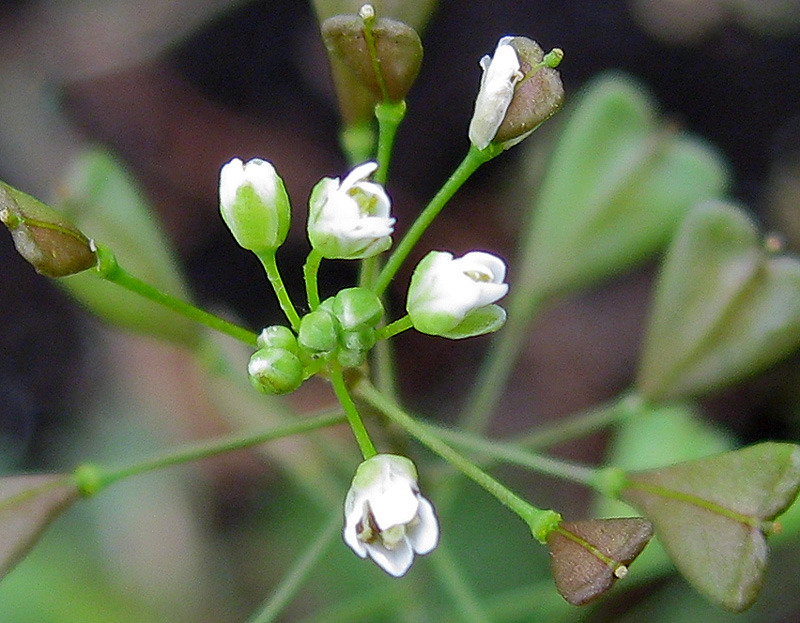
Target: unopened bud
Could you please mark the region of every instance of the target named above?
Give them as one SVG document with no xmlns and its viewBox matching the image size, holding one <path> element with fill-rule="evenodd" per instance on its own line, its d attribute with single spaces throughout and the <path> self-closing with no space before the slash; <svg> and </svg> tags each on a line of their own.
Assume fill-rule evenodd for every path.
<svg viewBox="0 0 800 623">
<path fill-rule="evenodd" d="M 336 351 L 338 347 L 339 328 L 338 321 L 330 312 L 324 309 L 318 309 L 305 315 L 301 320 L 298 335 L 298 342 L 301 347 L 313 354 L 326 354 Z"/>
<path fill-rule="evenodd" d="M 332 305 L 332 311 L 339 321 L 344 331 L 349 331 L 362 327 L 373 329 L 383 316 L 383 306 L 378 296 L 366 288 L 354 287 L 342 290 L 335 296 Z"/>
<path fill-rule="evenodd" d="M 248 372 L 251 383 L 255 388 L 263 393 L 272 395 L 289 393 L 298 388 L 303 380 L 303 366 L 301 361 L 294 353 L 282 348 L 261 348 L 252 355 L 248 365 Z"/>
</svg>

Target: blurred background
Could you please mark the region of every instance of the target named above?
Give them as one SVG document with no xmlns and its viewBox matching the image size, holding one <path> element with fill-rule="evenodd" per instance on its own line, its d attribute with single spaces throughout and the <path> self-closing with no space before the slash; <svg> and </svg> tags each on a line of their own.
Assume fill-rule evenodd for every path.
<svg viewBox="0 0 800 623">
<path fill-rule="evenodd" d="M 278 256 L 290 289 L 301 294 L 300 268 L 307 252 L 303 216 L 310 187 L 322 176 L 342 176 L 347 167 L 338 147 L 337 108 L 313 6 L 298 0 L 14 0 L 0 4 L 0 179 L 46 201 L 56 196 L 73 158 L 90 145 L 115 155 L 139 183 L 176 251 L 177 262 L 200 305 L 239 318 L 253 330 L 282 320 L 256 259 L 236 246 L 217 214 L 218 168 L 233 157 L 270 159 L 283 177 L 297 212 L 289 242 Z M 466 132 L 480 76 L 478 61 L 505 34 L 524 34 L 567 53 L 560 69 L 569 101 L 590 78 L 608 69 L 631 74 L 653 93 L 667 119 L 715 144 L 729 161 L 734 179 L 731 195 L 754 211 L 766 230 L 781 231 L 790 250 L 800 248 L 800 5 L 796 0 L 634 0 L 594 3 L 572 0 L 440 1 L 422 35 L 425 57 L 397 143 L 388 184 L 400 230 L 408 225 L 459 162 L 468 147 Z M 349 450 L 341 471 L 325 469 L 313 442 L 278 444 L 268 456 L 252 451 L 129 481 L 69 512 L 21 567 L 0 584 L 0 620 L 18 622 L 156 621 L 243 622 L 341 502 L 356 458 L 345 430 L 316 439 Z M 116 331 L 86 313 L 52 282 L 37 275 L 15 252 L 9 236 L 0 234 L 0 460 L 7 471 L 68 469 L 81 460 L 123 461 L 164 445 L 260 424 L 258 406 L 225 403 L 187 353 L 147 338 Z M 494 424 L 496 433 L 523 430 L 608 399 L 628 387 L 634 372 L 655 266 L 647 265 L 557 303 L 536 323 Z M 484 247 L 512 259 L 519 226 L 534 193 L 533 183 L 558 124 L 558 116 L 526 143 L 485 166 L 458 195 L 421 244 L 460 252 Z M 415 592 L 432 573 L 422 560 L 420 573 L 392 585 L 336 542 L 283 620 L 425 620 L 428 612 L 445 613 L 443 620 L 463 620 L 442 595 Z M 465 488 L 470 521 L 443 520 L 447 549 L 487 596 L 548 584 L 545 553 L 525 545 L 516 520 L 476 490 Z M 795 357 L 745 384 L 707 399 L 704 414 L 745 443 L 767 438 L 800 439 L 800 361 Z M 402 392 L 413 409 L 449 423 L 489 341 L 451 342 L 408 333 L 398 340 Z M 734 616 L 710 610 L 675 578 L 664 580 L 649 593 L 630 592 L 589 610 L 566 609 L 552 620 L 684 620 L 661 604 L 682 604 L 693 615 L 726 622 Z M 793 556 L 778 554 L 765 596 L 744 620 L 795 621 L 800 604 L 787 588 Z M 510 482 L 538 503 L 575 515 L 584 513 L 589 496 L 576 487 L 509 473 Z M 589 462 L 601 460 L 605 437 L 559 447 L 561 455 Z M 291 398 L 302 413 L 332 404 L 326 387 L 313 384 Z M 324 266 L 323 280 L 333 291 L 355 278 L 350 265 L 330 262 Z M 359 593 L 372 595 L 373 610 L 357 610 Z M 391 616 L 375 605 L 403 602 Z M 407 282 L 407 272 L 396 281 L 398 302 Z"/>
</svg>

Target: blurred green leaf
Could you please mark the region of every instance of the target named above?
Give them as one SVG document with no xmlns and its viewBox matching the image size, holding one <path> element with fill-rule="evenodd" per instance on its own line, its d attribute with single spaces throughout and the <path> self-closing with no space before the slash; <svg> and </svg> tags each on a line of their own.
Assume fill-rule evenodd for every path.
<svg viewBox="0 0 800 623">
<path fill-rule="evenodd" d="M 123 267 L 134 276 L 173 296 L 188 300 L 189 294 L 168 240 L 155 219 L 151 208 L 134 182 L 114 158 L 103 152 L 91 150 L 79 155 L 72 164 L 59 189 L 58 206 L 91 237 L 112 250 Z M 70 276 L 59 282 L 73 296 L 95 314 L 120 327 L 186 345 L 194 344 L 198 334 L 194 323 L 154 303 L 89 273 Z"/>
<path fill-rule="evenodd" d="M 726 166 L 716 151 L 698 139 L 667 126 L 657 118 L 654 104 L 638 84 L 620 75 L 607 75 L 592 82 L 572 108 L 550 161 L 534 207 L 533 219 L 522 247 L 521 273 L 515 280 L 516 297 L 523 309 L 528 301 L 540 300 L 574 289 L 619 272 L 644 259 L 667 243 L 684 214 L 700 200 L 720 195 L 728 182 Z"/>
<path fill-rule="evenodd" d="M 77 489 L 70 476 L 61 474 L 8 476 L 0 478 L 0 578 L 4 577 L 28 552 L 36 543 L 39 537 L 49 524 L 63 512 L 73 502 L 79 497 Z"/>
<path fill-rule="evenodd" d="M 800 445 L 768 442 L 739 450 L 658 469 L 630 473 L 621 497 L 645 515 L 654 525 L 659 539 L 677 568 L 695 588 L 716 604 L 733 611 L 743 611 L 753 603 L 761 586 L 768 553 L 765 532 L 773 530 L 772 520 L 792 504 L 800 486 Z"/>
<path fill-rule="evenodd" d="M 647 400 L 661 401 L 681 396 L 697 395 L 761 370 L 790 353 L 800 344 L 800 263 L 794 258 L 771 255 L 763 246 L 755 226 L 747 215 L 734 205 L 710 200 L 697 207 L 687 216 L 665 259 L 657 285 L 637 381 L 637 388 Z"/>
</svg>

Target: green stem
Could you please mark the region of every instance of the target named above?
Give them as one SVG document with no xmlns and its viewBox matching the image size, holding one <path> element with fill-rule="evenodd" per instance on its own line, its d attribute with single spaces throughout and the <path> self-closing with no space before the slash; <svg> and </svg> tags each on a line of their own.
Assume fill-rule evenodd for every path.
<svg viewBox="0 0 800 623">
<path fill-rule="evenodd" d="M 300 322 L 300 318 L 284 284 L 277 264 L 275 251 L 256 254 L 263 266 L 272 287 L 278 299 L 280 305 L 292 328 L 297 332 Z"/>
<path fill-rule="evenodd" d="M 323 256 L 316 250 L 312 248 L 307 258 L 303 268 L 304 279 L 305 283 L 307 300 L 309 307 L 312 311 L 318 307 L 320 303 L 320 297 L 318 285 L 318 272 Z"/>
<path fill-rule="evenodd" d="M 341 368 L 334 365 L 329 376 L 335 393 L 340 403 L 343 408 L 348 422 L 352 430 L 363 457 L 365 460 L 375 456 L 377 452 L 367 430 L 366 429 L 347 388 Z"/>
<path fill-rule="evenodd" d="M 86 496 L 94 495 L 111 484 L 129 477 L 173 466 L 206 458 L 228 452 L 243 449 L 278 439 L 307 432 L 341 423 L 344 419 L 341 413 L 326 413 L 315 417 L 311 417 L 265 431 L 241 435 L 234 435 L 173 449 L 159 456 L 119 468 L 108 469 L 92 464 L 81 465 L 75 471 L 73 476 L 81 493 Z"/>
<path fill-rule="evenodd" d="M 406 114 L 406 101 L 392 102 L 387 100 L 375 105 L 375 115 L 378 121 L 379 135 L 378 139 L 377 160 L 379 167 L 374 175 L 374 181 L 384 186 L 388 175 L 388 170 L 395 139 L 398 129 Z"/>
<path fill-rule="evenodd" d="M 480 369 L 459 420 L 463 429 L 473 432 L 482 432 L 486 427 L 494 409 L 505 391 L 509 379 L 514 369 L 518 355 L 525 342 L 523 335 L 531 319 L 541 306 L 535 302 L 528 302 L 527 313 L 513 313 L 514 307 L 513 302 L 509 309 L 508 320 L 493 343 L 489 356 Z"/>
<path fill-rule="evenodd" d="M 406 315 L 379 329 L 376 333 L 376 340 L 383 340 L 388 339 L 400 333 L 413 327 L 412 321 L 408 315 Z"/>
<path fill-rule="evenodd" d="M 542 543 L 546 542 L 546 537 L 561 521 L 561 515 L 555 511 L 539 509 L 530 504 L 452 448 L 429 430 L 428 426 L 418 422 L 366 381 L 362 381 L 357 388 L 358 395 L 369 404 L 381 412 L 390 420 L 404 429 L 420 442 L 486 490 L 505 506 L 518 515 L 528 524 L 534 537 Z"/>
<path fill-rule="evenodd" d="M 472 145 L 464 159 L 423 211 L 394 250 L 378 277 L 375 284 L 375 292 L 379 295 L 383 294 L 413 248 L 430 225 L 443 208 L 456 192 L 480 166 L 502 152 L 502 148 L 491 143 L 485 150 L 479 150 Z"/>
<path fill-rule="evenodd" d="M 480 600 L 465 576 L 465 571 L 456 561 L 445 543 L 439 543 L 436 554 L 431 561 L 440 582 L 450 594 L 454 607 L 461 615 L 461 619 L 468 623 L 486 623 L 491 620 L 485 612 Z"/>
<path fill-rule="evenodd" d="M 515 440 L 516 445 L 530 449 L 542 449 L 597 432 L 617 423 L 634 414 L 641 412 L 644 402 L 636 393 L 628 393 L 620 396 L 607 403 L 561 418 L 554 424 L 548 427 L 538 429 L 526 435 L 521 436 Z"/>
<path fill-rule="evenodd" d="M 230 336 L 250 346 L 256 347 L 257 334 L 209 313 L 173 296 L 163 292 L 130 274 L 119 265 L 112 251 L 100 245 L 97 249 L 98 262 L 96 271 L 102 278 L 176 312 L 193 321 Z"/>
<path fill-rule="evenodd" d="M 501 442 L 490 441 L 471 434 L 439 427 L 429 424 L 424 424 L 430 432 L 456 446 L 468 451 L 475 452 L 490 458 L 529 469 L 536 472 L 585 485 L 590 487 L 594 487 L 598 477 L 599 470 L 550 457 L 536 454 L 518 445 Z"/>
<path fill-rule="evenodd" d="M 281 581 L 259 611 L 252 618 L 250 623 L 270 623 L 276 619 L 296 595 L 302 585 L 339 532 L 342 520 L 341 510 L 337 509 L 329 521 L 318 531 L 316 536 L 291 567 L 284 575 Z"/>
</svg>

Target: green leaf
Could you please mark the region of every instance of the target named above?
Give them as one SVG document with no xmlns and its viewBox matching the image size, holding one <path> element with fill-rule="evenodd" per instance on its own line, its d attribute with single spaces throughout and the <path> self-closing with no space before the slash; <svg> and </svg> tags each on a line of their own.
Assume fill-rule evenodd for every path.
<svg viewBox="0 0 800 623">
<path fill-rule="evenodd" d="M 656 401 L 701 394 L 761 370 L 790 353 L 800 344 L 800 263 L 793 258 L 772 255 L 765 249 L 752 221 L 735 205 L 710 200 L 698 206 L 687 216 L 666 256 L 657 285 L 636 385 L 645 398 Z"/>
<path fill-rule="evenodd" d="M 653 525 L 644 518 L 628 518 L 600 519 L 572 522 L 562 522 L 559 527 L 548 535 L 547 542 L 550 550 L 552 571 L 558 592 L 572 605 L 583 605 L 607 592 L 617 580 L 626 576 L 630 564 L 646 546 L 653 534 Z"/>
<path fill-rule="evenodd" d="M 523 245 L 522 274 L 514 281 L 517 300 L 539 300 L 580 287 L 619 272 L 644 259 L 667 243 L 684 214 L 698 201 L 719 195 L 726 186 L 728 177 L 725 165 L 715 150 L 691 136 L 673 129 L 658 120 L 653 102 L 638 84 L 620 75 L 606 75 L 590 84 L 573 108 L 551 158 L 535 204 L 533 220 Z"/>
<path fill-rule="evenodd" d="M 776 529 L 771 521 L 792 504 L 800 487 L 800 445 L 768 442 L 728 453 L 657 469 L 630 473 L 621 497 L 645 515 L 654 525 L 659 539 L 677 568 L 695 588 L 716 604 L 733 611 L 742 611 L 753 603 L 761 586 L 768 553 L 765 532 Z"/>
<path fill-rule="evenodd" d="M 70 477 L 60 474 L 11 476 L 0 478 L 0 578 L 6 575 L 27 553 L 35 544 L 41 534 L 51 522 L 63 512 L 78 496 L 77 488 Z"/>
<path fill-rule="evenodd" d="M 150 207 L 133 181 L 116 160 L 101 151 L 87 151 L 76 158 L 59 188 L 59 207 L 91 237 L 112 250 L 122 266 L 133 275 L 165 292 L 186 300 L 190 298 L 171 246 L 154 217 Z M 95 314 L 120 327 L 182 344 L 193 344 L 197 337 L 197 327 L 187 319 L 120 287 L 102 280 L 92 273 L 83 273 L 58 281 L 69 293 Z"/>
</svg>

